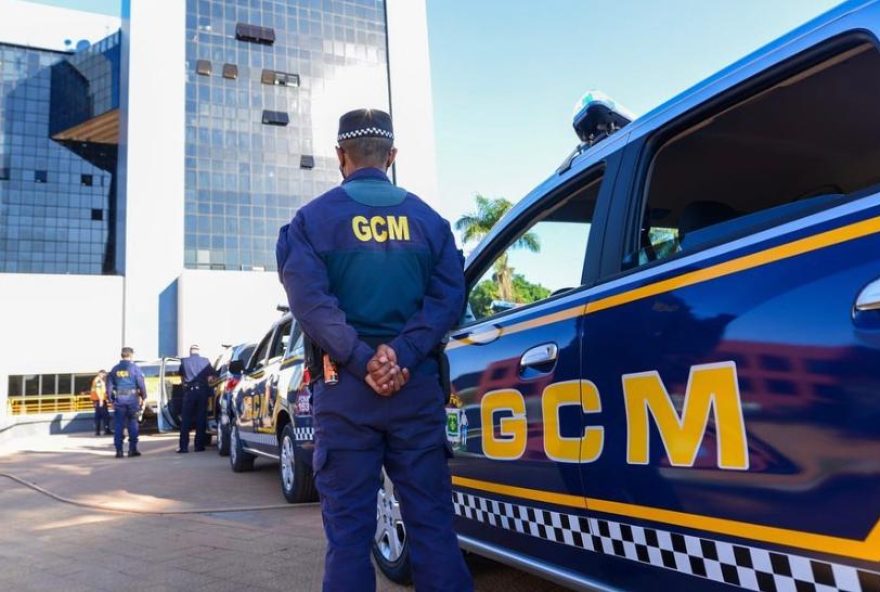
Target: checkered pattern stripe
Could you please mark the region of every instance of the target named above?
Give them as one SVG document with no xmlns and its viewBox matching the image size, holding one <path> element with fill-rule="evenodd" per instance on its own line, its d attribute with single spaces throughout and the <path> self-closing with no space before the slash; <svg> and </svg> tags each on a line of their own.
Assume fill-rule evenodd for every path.
<svg viewBox="0 0 880 592">
<path fill-rule="evenodd" d="M 880 592 L 880 574 L 850 566 L 814 560 L 806 557 L 660 530 L 499 501 L 455 491 L 453 497 L 455 511 L 457 515 L 471 520 L 549 541 L 645 564 L 761 592 Z"/>
<path fill-rule="evenodd" d="M 247 443 L 257 443 L 269 446 L 274 446 L 278 444 L 275 434 L 266 434 L 239 430 L 239 436 L 241 440 Z"/>
<path fill-rule="evenodd" d="M 368 128 L 364 128 L 343 133 L 338 135 L 337 141 L 341 141 L 364 136 L 381 136 L 393 140 L 394 138 L 393 133 L 389 131 L 374 127 L 370 127 Z"/>
<path fill-rule="evenodd" d="M 294 434 L 295 440 L 300 441 L 314 440 L 314 428 L 308 427 L 294 427 Z"/>
</svg>

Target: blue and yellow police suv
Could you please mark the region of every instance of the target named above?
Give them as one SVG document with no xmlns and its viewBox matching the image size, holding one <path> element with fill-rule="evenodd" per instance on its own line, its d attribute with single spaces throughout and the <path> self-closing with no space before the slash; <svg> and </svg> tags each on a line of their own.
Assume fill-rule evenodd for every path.
<svg viewBox="0 0 880 592">
<path fill-rule="evenodd" d="M 467 260 L 468 311 L 446 346 L 453 388 L 447 423 L 457 528 L 462 548 L 523 568 L 576 589 L 633 590 L 880 591 L 880 2 L 846 3 L 754 53 L 635 121 L 601 93 L 589 93 L 578 106 L 574 126 L 582 143 L 553 175 L 518 203 Z M 391 483 L 380 494 L 374 555 L 386 574 L 405 580 L 408 542 Z"/>
<path fill-rule="evenodd" d="M 230 373 L 240 377 L 231 394 L 231 426 L 221 433 L 229 435 L 228 449 L 231 469 L 236 472 L 251 471 L 258 456 L 278 462 L 281 490 L 286 500 L 291 503 L 313 501 L 317 499 L 312 470 L 313 430 L 310 403 L 309 376 L 304 364 L 304 349 L 302 329 L 284 306 L 284 313 L 272 326 L 258 343 L 245 364 L 240 358 L 229 362 Z"/>
</svg>

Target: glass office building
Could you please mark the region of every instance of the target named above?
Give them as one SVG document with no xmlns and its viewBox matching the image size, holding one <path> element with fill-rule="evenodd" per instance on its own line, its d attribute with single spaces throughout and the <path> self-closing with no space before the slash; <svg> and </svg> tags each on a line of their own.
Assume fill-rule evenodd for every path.
<svg viewBox="0 0 880 592">
<path fill-rule="evenodd" d="M 275 270 L 274 247 L 279 227 L 287 222 L 299 206 L 339 182 L 339 173 L 335 155 L 315 148 L 312 117 L 319 90 L 333 84 L 333 79 L 359 69 L 374 72 L 369 85 L 386 88 L 384 104 L 370 106 L 388 109 L 386 20 L 384 0 L 349 0 L 285 2 L 226 0 L 188 0 L 186 23 L 186 176 L 185 199 L 185 264 L 186 268 L 232 270 Z"/>
<path fill-rule="evenodd" d="M 97 15 L 24 0 L 0 0 L 0 327 L 15 339 L 0 339 L 0 427 L 9 397 L 53 396 L 77 387 L 77 378 L 113 364 L 122 345 L 132 346 L 141 361 L 180 354 L 197 342 L 208 357 L 220 353 L 221 345 L 254 340 L 279 316 L 275 306 L 287 300 L 276 273 L 275 244 L 279 230 L 303 204 L 340 182 L 334 147 L 339 116 L 352 108 L 367 107 L 391 111 L 400 153 L 391 177 L 429 202 L 435 197 L 436 177 L 425 0 L 121 0 L 120 16 Z M 36 327 L 53 329 L 51 348 Z"/>
<path fill-rule="evenodd" d="M 118 107 L 118 90 L 114 107 L 112 87 L 118 84 L 119 35 L 115 34 L 97 45 L 73 54 L 0 43 L 0 273 L 35 273 L 98 274 L 114 272 L 110 220 L 113 213 L 113 176 L 115 172 L 115 146 L 102 147 L 90 140 L 79 140 L 69 143 L 58 136 L 86 118 L 96 108 L 107 111 Z"/>
</svg>

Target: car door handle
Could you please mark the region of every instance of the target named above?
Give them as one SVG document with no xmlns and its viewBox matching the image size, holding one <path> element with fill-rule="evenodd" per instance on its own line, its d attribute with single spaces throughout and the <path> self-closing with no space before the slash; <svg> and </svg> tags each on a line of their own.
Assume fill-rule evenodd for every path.
<svg viewBox="0 0 880 592">
<path fill-rule="evenodd" d="M 467 343 L 478 345 L 482 345 L 490 343 L 499 338 L 501 334 L 501 329 L 497 326 L 493 325 L 488 327 L 482 327 L 470 332 L 453 335 L 451 339 L 458 341 L 463 341 Z"/>
<path fill-rule="evenodd" d="M 867 285 L 859 294 L 856 300 L 855 307 L 855 311 L 863 311 L 880 310 L 880 278 Z"/>
<path fill-rule="evenodd" d="M 556 343 L 545 343 L 527 350 L 522 356 L 520 362 L 521 368 L 524 368 L 542 365 L 557 361 L 558 353 L 558 347 Z"/>
</svg>

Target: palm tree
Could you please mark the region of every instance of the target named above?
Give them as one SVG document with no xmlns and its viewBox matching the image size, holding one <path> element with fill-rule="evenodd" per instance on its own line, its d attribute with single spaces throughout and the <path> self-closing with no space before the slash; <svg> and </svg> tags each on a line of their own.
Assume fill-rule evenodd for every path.
<svg viewBox="0 0 880 592">
<path fill-rule="evenodd" d="M 489 199 L 479 194 L 475 194 L 476 211 L 464 214 L 455 223 L 455 229 L 461 232 L 463 242 L 478 241 L 487 235 L 495 225 L 512 206 L 511 202 L 503 198 Z M 540 241 L 537 235 L 531 232 L 527 232 L 513 243 L 507 251 L 493 263 L 494 275 L 493 280 L 498 284 L 500 299 L 512 302 L 516 300 L 513 286 L 513 269 L 508 264 L 508 253 L 510 249 L 525 249 L 531 252 L 536 253 L 540 251 Z"/>
</svg>

